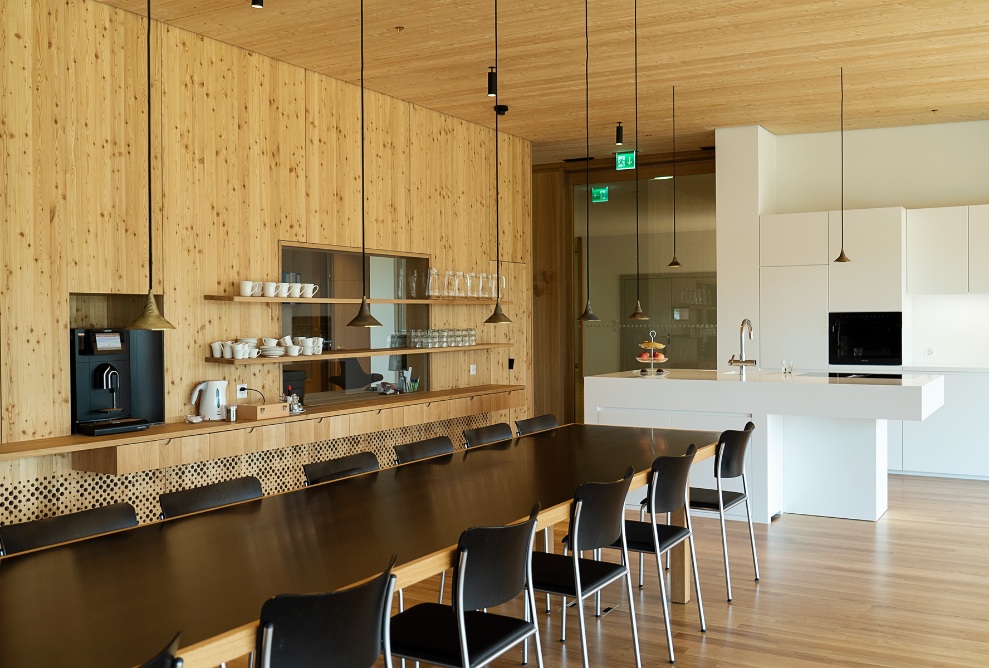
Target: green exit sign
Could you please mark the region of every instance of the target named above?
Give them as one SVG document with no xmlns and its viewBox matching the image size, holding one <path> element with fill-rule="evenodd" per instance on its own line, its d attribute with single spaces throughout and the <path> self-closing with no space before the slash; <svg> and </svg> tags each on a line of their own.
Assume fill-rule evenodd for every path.
<svg viewBox="0 0 989 668">
<path fill-rule="evenodd" d="M 592 187 L 592 202 L 597 203 L 608 202 L 609 197 L 608 188 L 607 186 L 603 187 Z"/>
<path fill-rule="evenodd" d="M 628 152 L 620 152 L 616 153 L 616 170 L 625 170 L 634 169 L 636 166 L 636 156 L 635 151 L 630 151 Z"/>
</svg>

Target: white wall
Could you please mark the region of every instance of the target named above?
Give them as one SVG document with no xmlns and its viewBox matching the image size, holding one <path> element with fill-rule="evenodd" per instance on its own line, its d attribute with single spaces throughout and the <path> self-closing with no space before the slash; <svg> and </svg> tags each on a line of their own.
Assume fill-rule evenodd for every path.
<svg viewBox="0 0 989 668">
<path fill-rule="evenodd" d="M 903 206 L 907 209 L 989 203 L 989 120 L 894 128 L 845 131 L 845 209 Z M 776 154 L 775 201 L 769 201 L 762 213 L 787 213 L 840 209 L 840 136 L 838 132 L 775 136 Z M 718 162 L 725 156 L 719 141 Z"/>
<path fill-rule="evenodd" d="M 976 366 L 989 367 L 989 295 L 983 294 L 965 295 L 919 295 L 912 297 L 912 340 L 905 342 L 905 363 L 917 365 Z M 933 348 L 934 356 L 926 356 L 927 348 Z"/>
</svg>

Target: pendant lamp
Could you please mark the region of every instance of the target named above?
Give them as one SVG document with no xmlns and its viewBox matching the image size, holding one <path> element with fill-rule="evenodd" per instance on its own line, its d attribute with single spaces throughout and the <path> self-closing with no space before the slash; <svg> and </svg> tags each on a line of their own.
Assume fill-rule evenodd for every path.
<svg viewBox="0 0 989 668">
<path fill-rule="evenodd" d="M 143 313 L 127 328 L 134 330 L 165 330 L 176 328 L 161 315 L 153 294 L 153 207 L 152 184 L 152 128 L 151 115 L 152 111 L 151 100 L 151 46 L 152 36 L 151 13 L 151 0 L 147 0 L 147 37 L 146 41 L 147 53 L 146 63 L 147 69 L 147 149 L 148 171 L 148 268 L 149 288 Z"/>
<path fill-rule="evenodd" d="M 850 261 L 844 250 L 844 149 L 844 143 L 843 139 L 844 125 L 844 106 L 843 83 L 843 68 L 840 68 L 840 89 L 841 93 L 840 102 L 840 177 L 841 183 L 840 187 L 841 197 L 840 209 L 841 225 L 841 241 L 840 252 L 834 263 L 846 263 Z"/>
<path fill-rule="evenodd" d="M 640 300 L 640 260 L 639 237 L 639 192 L 640 188 L 638 160 L 635 160 L 635 218 L 636 230 L 635 234 L 636 248 L 636 305 L 634 311 L 628 316 L 628 320 L 645 321 L 649 320 L 642 310 Z M 638 141 L 639 137 L 638 132 L 639 127 L 638 110 L 638 70 L 637 47 L 637 0 L 633 4 L 634 81 L 635 135 L 635 151 L 638 152 L 639 145 Z"/>
<path fill-rule="evenodd" d="M 365 97 L 364 74 L 365 63 L 364 52 L 364 0 L 360 1 L 360 41 L 361 59 L 360 72 L 361 94 L 360 116 L 361 124 L 361 216 L 362 224 L 361 233 L 362 251 L 361 256 L 362 278 L 362 300 L 357 314 L 346 326 L 351 327 L 381 327 L 381 323 L 371 314 L 367 298 L 367 291 L 366 220 L 365 183 Z"/>
<path fill-rule="evenodd" d="M 498 101 L 497 83 L 495 78 L 494 98 L 495 124 L 495 202 L 496 224 L 496 275 L 495 279 L 496 291 L 496 305 L 491 315 L 485 320 L 485 324 L 507 324 L 513 321 L 504 313 L 500 302 L 501 292 L 500 259 L 500 197 L 499 146 L 499 117 L 504 113 Z M 494 0 L 494 24 L 495 64 L 493 69 L 496 78 L 498 69 L 498 1 Z M 491 79 L 489 72 L 489 93 Z"/>
<path fill-rule="evenodd" d="M 600 319 L 592 310 L 589 294 L 590 290 L 589 225 L 591 198 L 591 188 L 589 174 L 590 151 L 589 146 L 589 38 L 588 15 L 588 0 L 585 0 L 585 152 L 585 191 L 586 195 L 585 218 L 585 273 L 587 298 L 584 310 L 577 320 L 583 322 L 599 321 Z"/>
<path fill-rule="evenodd" d="M 682 266 L 676 255 L 676 166 L 677 162 L 676 153 L 676 132 L 675 109 L 675 85 L 672 88 L 672 127 L 673 157 L 672 170 L 673 174 L 672 183 L 672 200 L 673 208 L 672 212 L 673 230 L 673 258 L 667 266 L 671 268 L 681 268 Z"/>
</svg>

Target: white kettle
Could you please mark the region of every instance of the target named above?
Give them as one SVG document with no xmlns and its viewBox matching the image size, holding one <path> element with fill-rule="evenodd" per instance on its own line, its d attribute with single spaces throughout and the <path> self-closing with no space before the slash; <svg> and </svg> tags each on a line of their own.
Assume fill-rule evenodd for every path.
<svg viewBox="0 0 989 668">
<path fill-rule="evenodd" d="M 199 403 L 199 414 L 205 420 L 224 420 L 227 401 L 227 388 L 228 382 L 223 380 L 202 381 L 194 388 L 190 402 L 195 405 L 201 390 L 203 395 Z"/>
</svg>

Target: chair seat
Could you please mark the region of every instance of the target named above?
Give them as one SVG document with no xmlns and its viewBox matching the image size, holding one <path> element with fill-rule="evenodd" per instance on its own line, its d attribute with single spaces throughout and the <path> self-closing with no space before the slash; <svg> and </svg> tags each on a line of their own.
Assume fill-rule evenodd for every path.
<svg viewBox="0 0 989 668">
<path fill-rule="evenodd" d="M 655 553 L 651 523 L 625 520 L 625 532 L 628 551 Z M 657 524 L 656 529 L 659 542 L 659 553 L 665 552 L 689 537 L 690 533 L 686 528 L 673 525 Z M 611 547 L 621 549 L 621 543 L 617 540 Z"/>
<path fill-rule="evenodd" d="M 576 597 L 576 592 L 573 571 L 573 560 L 572 556 L 541 552 L 532 552 L 532 570 L 533 586 L 535 590 L 563 596 Z M 623 576 L 627 570 L 625 566 L 609 562 L 578 559 L 582 591 L 585 596 L 600 589 Z"/>
<path fill-rule="evenodd" d="M 690 507 L 695 509 L 706 510 L 717 512 L 719 510 L 718 501 L 718 493 L 716 489 L 700 488 L 692 488 L 690 490 Z M 741 503 L 747 498 L 744 493 L 726 490 L 722 492 L 724 509 L 728 510 Z"/>
<path fill-rule="evenodd" d="M 451 606 L 424 602 L 391 618 L 391 647 L 393 654 L 444 666 L 462 666 L 456 616 Z M 477 666 L 488 662 L 536 631 L 534 625 L 521 619 L 477 611 L 465 612 L 465 623 L 470 665 Z"/>
</svg>

